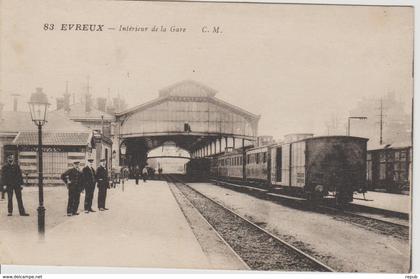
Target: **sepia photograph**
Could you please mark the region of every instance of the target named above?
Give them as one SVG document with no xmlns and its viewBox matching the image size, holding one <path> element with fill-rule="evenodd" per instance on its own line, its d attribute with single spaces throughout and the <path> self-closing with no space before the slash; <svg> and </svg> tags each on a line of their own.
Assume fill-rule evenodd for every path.
<svg viewBox="0 0 420 279">
<path fill-rule="evenodd" d="M 412 5 L 373 5 L 236 2 L 160 1 L 0 0 L 0 274 L 47 273 L 43 267 L 70 269 L 72 273 L 101 272 L 108 268 L 124 268 L 125 272 L 144 270 L 170 270 L 202 272 L 312 272 L 409 274 L 413 272 L 413 174 L 414 48 L 415 10 Z"/>
</svg>

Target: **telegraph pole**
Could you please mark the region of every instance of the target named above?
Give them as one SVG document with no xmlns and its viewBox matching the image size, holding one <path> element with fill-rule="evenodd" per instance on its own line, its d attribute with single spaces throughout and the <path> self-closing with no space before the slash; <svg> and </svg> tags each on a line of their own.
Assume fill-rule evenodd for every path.
<svg viewBox="0 0 420 279">
<path fill-rule="evenodd" d="M 383 101 L 381 97 L 380 102 L 380 116 L 379 114 L 380 118 L 380 145 L 384 144 L 383 143 L 383 116 L 384 118 L 383 111 Z"/>
</svg>

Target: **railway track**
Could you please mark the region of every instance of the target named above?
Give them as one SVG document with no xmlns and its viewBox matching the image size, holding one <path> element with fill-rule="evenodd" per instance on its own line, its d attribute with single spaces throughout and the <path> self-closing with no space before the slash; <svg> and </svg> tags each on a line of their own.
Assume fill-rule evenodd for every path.
<svg viewBox="0 0 420 279">
<path fill-rule="evenodd" d="M 409 226 L 373 217 L 355 213 L 350 211 L 340 210 L 336 208 L 325 206 L 320 205 L 318 208 L 326 210 L 330 212 L 334 212 L 340 219 L 370 230 L 372 230 L 382 234 L 389 235 L 405 240 L 409 240 Z"/>
<path fill-rule="evenodd" d="M 180 191 L 235 252 L 251 269 L 256 270 L 306 271 L 334 272 L 335 270 L 296 247 L 288 243 L 251 221 L 201 193 L 176 178 L 172 176 L 167 176 L 167 180 L 180 190 Z"/>
<path fill-rule="evenodd" d="M 329 215 L 336 219 L 347 222 L 374 232 L 395 237 L 404 240 L 408 240 L 410 231 L 409 226 L 404 224 L 390 221 L 374 217 L 371 215 L 380 215 L 377 213 L 373 213 L 367 212 L 357 213 L 350 209 L 341 209 L 326 205 L 316 205 L 302 198 L 299 198 L 282 194 L 277 194 L 259 187 L 255 187 L 248 185 L 240 185 L 233 183 L 222 181 L 217 181 L 217 184 L 236 190 L 240 190 L 242 192 L 251 193 L 259 198 L 277 202 L 284 202 L 289 206 L 299 209 L 309 210 Z M 405 215 L 400 218 L 396 217 L 399 220 L 405 221 Z M 397 213 L 392 216 L 399 216 Z"/>
</svg>

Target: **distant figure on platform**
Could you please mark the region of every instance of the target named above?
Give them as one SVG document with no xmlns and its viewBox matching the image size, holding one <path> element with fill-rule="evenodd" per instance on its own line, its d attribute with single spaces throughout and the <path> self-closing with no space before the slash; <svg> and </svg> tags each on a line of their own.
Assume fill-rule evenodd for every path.
<svg viewBox="0 0 420 279">
<path fill-rule="evenodd" d="M 163 171 L 164 170 L 160 167 L 159 166 L 158 171 L 159 175 L 162 175 Z"/>
<path fill-rule="evenodd" d="M 136 184 L 137 186 L 141 175 L 141 171 L 139 165 L 136 165 L 135 169 L 134 167 L 134 176 Z"/>
<path fill-rule="evenodd" d="M 80 170 L 79 171 L 79 166 L 80 162 L 78 161 L 73 162 L 73 167 L 68 170 L 61 175 L 61 178 L 67 186 L 68 193 L 67 216 L 79 215 L 78 210 L 79 205 L 80 201 L 80 194 L 83 189 L 83 185 L 81 183 L 82 178 L 82 174 Z"/>
<path fill-rule="evenodd" d="M 2 185 L 0 185 L 1 196 L 1 200 L 4 200 L 5 198 L 6 188 Z M 1 181 L 1 176 L 0 179 Z"/>
<path fill-rule="evenodd" d="M 94 194 L 95 187 L 96 181 L 96 176 L 95 171 L 93 168 L 93 159 L 89 159 L 88 162 L 87 166 L 84 167 L 82 173 L 82 184 L 83 188 L 85 191 L 85 196 L 84 207 L 85 213 L 94 212 L 95 212 L 92 208 L 92 202 Z"/>
<path fill-rule="evenodd" d="M 2 168 L 2 181 L 1 185 L 6 188 L 7 193 L 8 197 L 8 216 L 12 216 L 13 210 L 13 192 L 15 192 L 16 197 L 18 205 L 20 216 L 30 216 L 25 211 L 23 204 L 22 197 L 22 191 L 23 179 L 21 170 L 18 164 L 15 163 L 14 155 L 9 155 L 7 158 L 7 162 Z"/>
<path fill-rule="evenodd" d="M 148 171 L 149 179 L 154 180 L 154 178 L 156 170 L 153 168 L 148 168 L 149 173 Z"/>
<path fill-rule="evenodd" d="M 148 170 L 147 165 L 143 168 L 142 173 L 142 177 L 144 182 L 146 182 L 148 174 Z"/>
<path fill-rule="evenodd" d="M 98 186 L 98 207 L 100 211 L 109 210 L 105 206 L 107 190 L 108 186 L 109 188 L 109 183 L 108 172 L 105 165 L 106 161 L 105 159 L 101 159 L 100 164 L 96 171 L 96 178 Z"/>
</svg>

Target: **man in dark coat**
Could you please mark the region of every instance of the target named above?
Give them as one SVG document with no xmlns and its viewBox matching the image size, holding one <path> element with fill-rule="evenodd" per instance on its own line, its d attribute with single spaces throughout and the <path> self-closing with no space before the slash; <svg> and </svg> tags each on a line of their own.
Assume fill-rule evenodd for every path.
<svg viewBox="0 0 420 279">
<path fill-rule="evenodd" d="M 94 212 L 95 212 L 92 208 L 92 202 L 94 194 L 95 187 L 96 181 L 96 176 L 95 172 L 93 168 L 93 159 L 89 159 L 88 162 L 87 166 L 84 167 L 82 171 L 82 184 L 83 188 L 85 191 L 85 196 L 84 207 L 85 213 Z"/>
<path fill-rule="evenodd" d="M 96 178 L 98 186 L 98 207 L 100 211 L 108 210 L 109 209 L 105 207 L 106 196 L 107 192 L 107 188 L 109 187 L 109 183 L 108 172 L 106 168 L 106 161 L 105 159 L 101 159 L 100 164 L 96 171 Z"/>
<path fill-rule="evenodd" d="M 4 200 L 5 198 L 6 188 L 2 185 L 0 185 L 1 196 L 1 200 Z M 0 180 L 1 182 L 1 178 L 0 176 Z"/>
<path fill-rule="evenodd" d="M 136 167 L 134 169 L 134 176 L 136 185 L 138 185 L 140 176 L 141 176 L 141 170 L 139 166 L 140 165 L 136 165 Z"/>
<path fill-rule="evenodd" d="M 67 212 L 67 216 L 79 215 L 78 210 L 80 199 L 80 194 L 82 190 L 81 179 L 81 173 L 79 169 L 79 162 L 75 161 L 72 168 L 71 168 L 61 175 L 61 179 L 66 183 L 68 190 L 68 199 Z"/>
<path fill-rule="evenodd" d="M 7 158 L 7 162 L 2 168 L 2 187 L 6 187 L 8 198 L 8 216 L 12 216 L 13 208 L 13 192 L 15 193 L 18 205 L 20 216 L 30 216 L 25 211 L 23 204 L 22 197 L 22 189 L 23 179 L 21 170 L 18 164 L 15 163 L 14 155 L 9 155 Z"/>
</svg>

